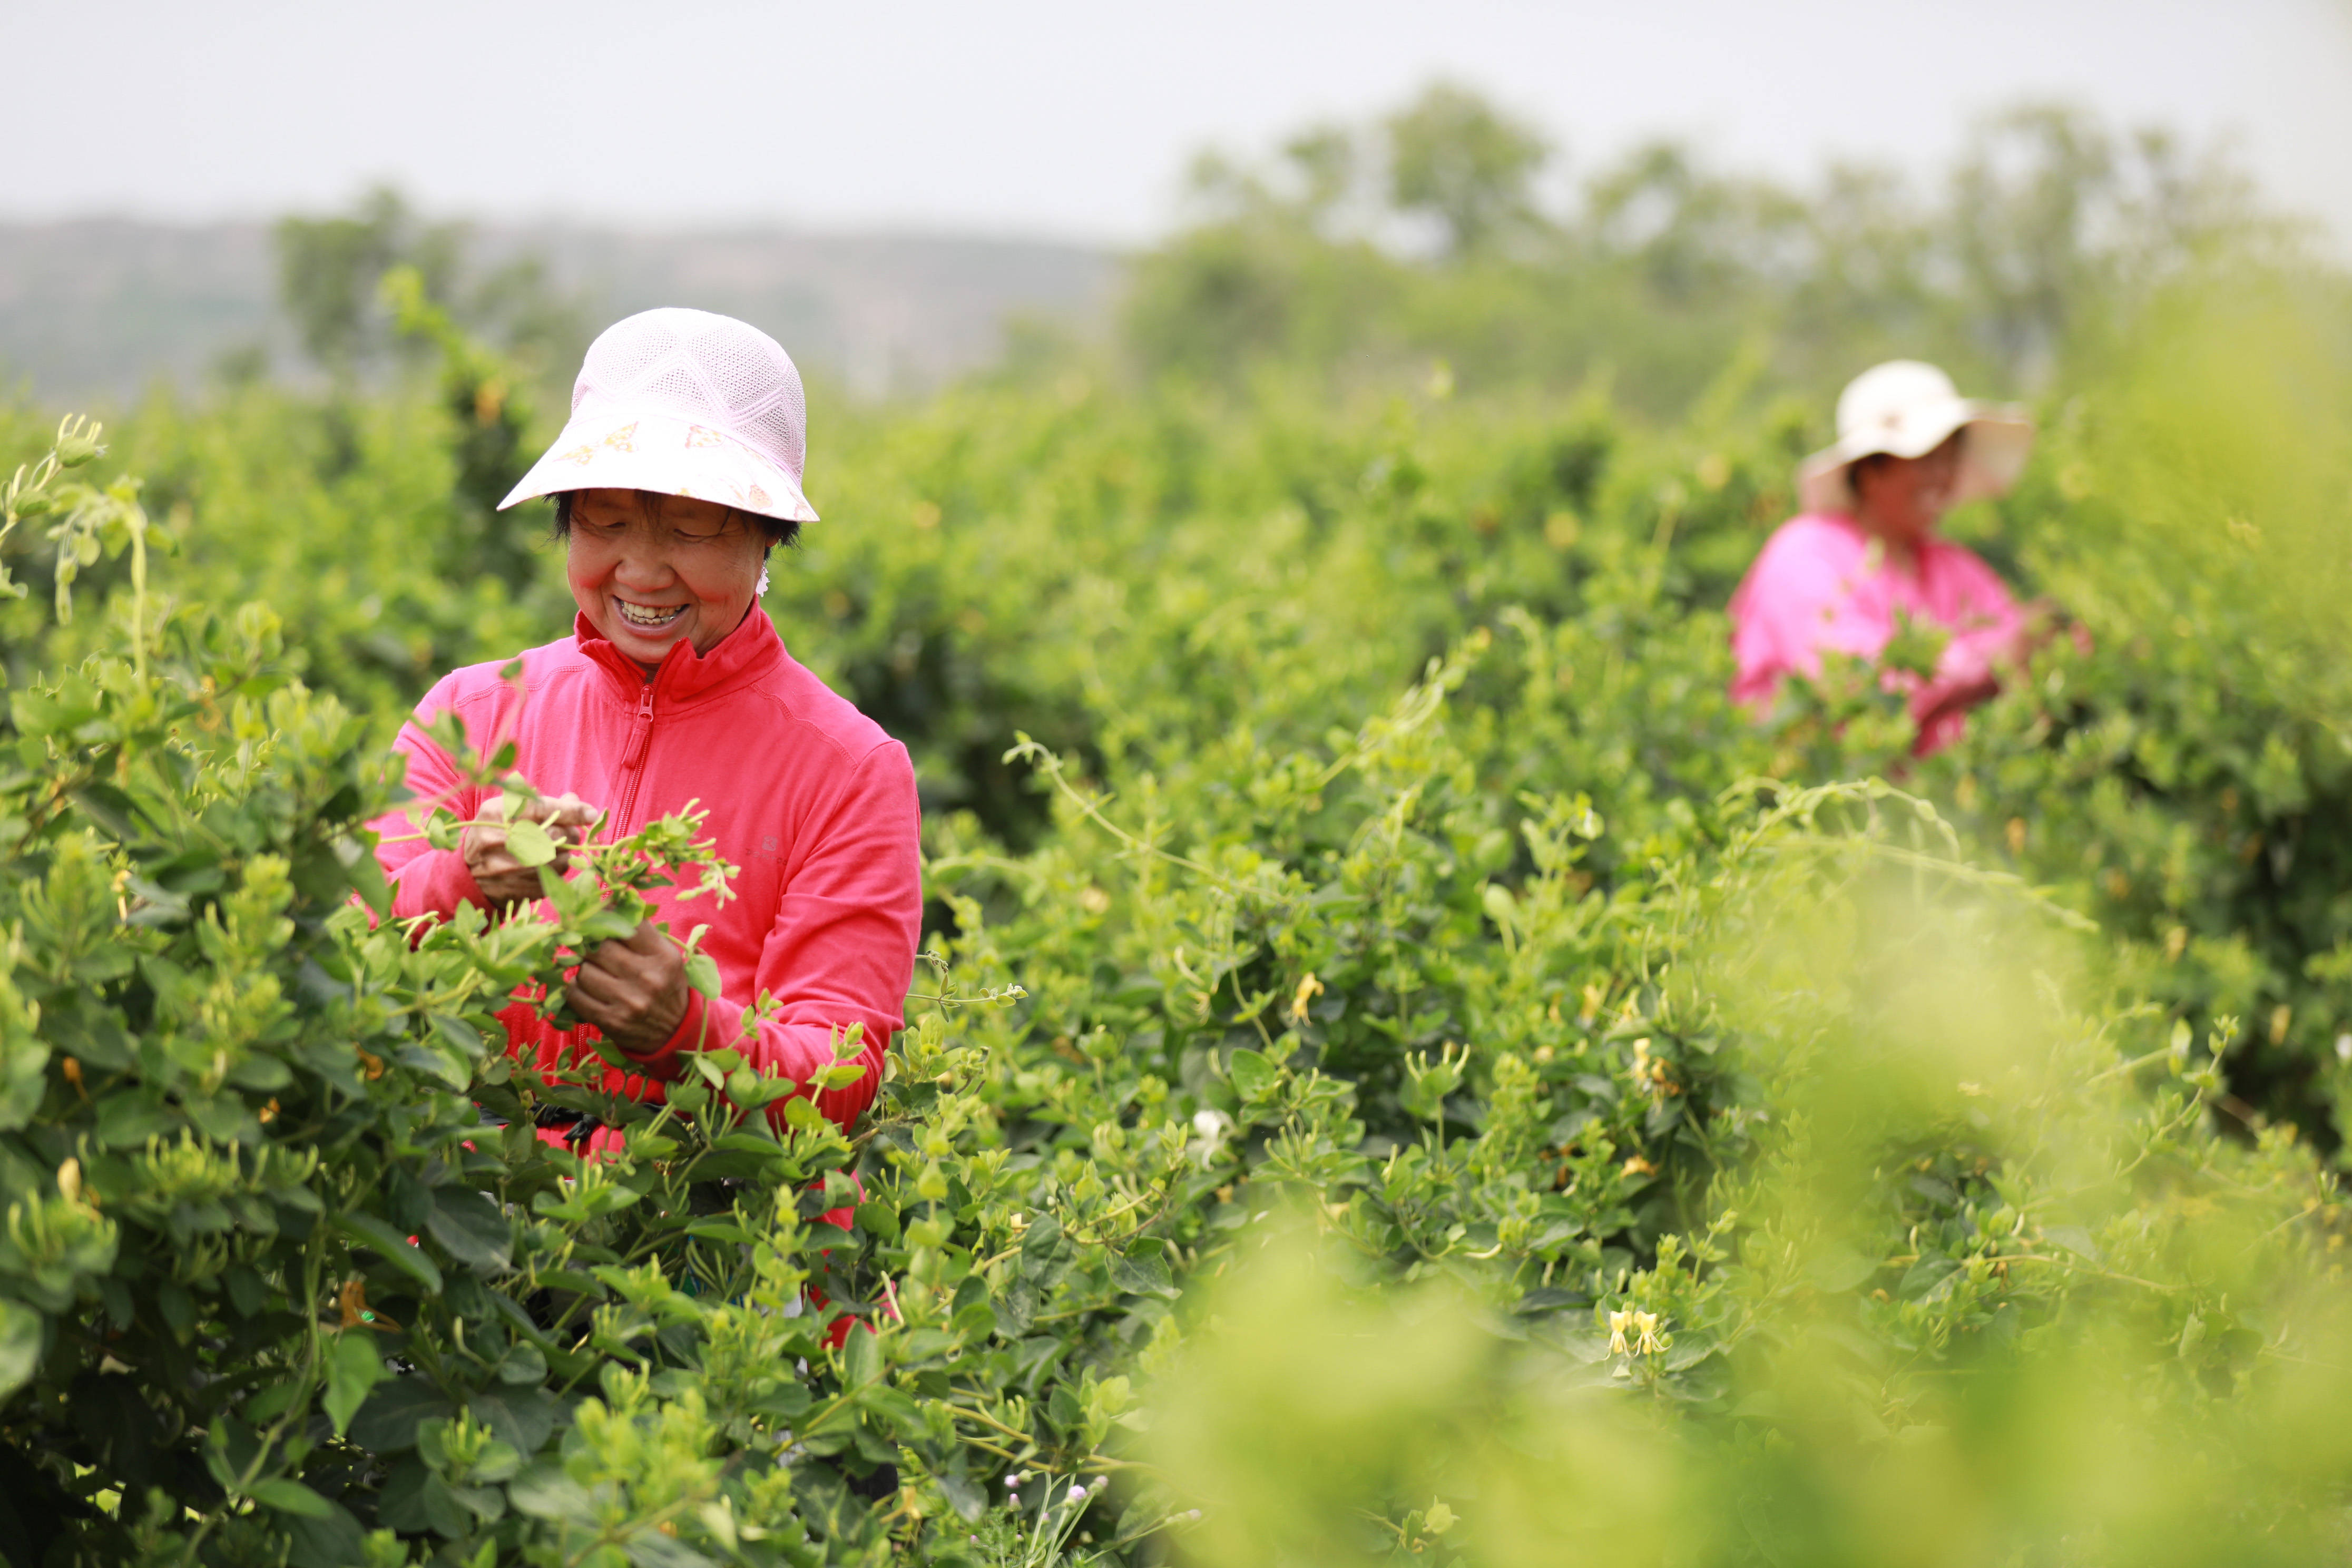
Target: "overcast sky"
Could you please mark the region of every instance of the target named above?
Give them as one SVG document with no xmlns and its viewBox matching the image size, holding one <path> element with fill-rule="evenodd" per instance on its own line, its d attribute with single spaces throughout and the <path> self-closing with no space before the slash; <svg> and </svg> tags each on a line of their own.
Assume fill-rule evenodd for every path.
<svg viewBox="0 0 2352 1568">
<path fill-rule="evenodd" d="M 1375 114 L 1441 74 L 1485 89 L 1560 140 L 1573 171 L 1650 133 L 1686 133 L 1726 164 L 1800 177 L 1832 153 L 1928 167 L 1949 152 L 1972 115 L 2022 98 L 2064 97 L 2126 121 L 2231 134 L 2275 197 L 2352 237 L 2352 0 L 1202 0 L 1150 7 L 1100 0 L 883 0 L 750 4 L 711 0 L 412 0 L 364 5 L 317 0 L 0 0 L 2 217 L 262 216 L 341 204 L 367 180 L 392 178 L 434 209 L 485 217 L 562 215 L 646 224 L 733 219 L 828 227 L 914 226 L 1119 241 L 1148 237 L 1171 221 L 1185 162 L 1205 143 L 1253 152 L 1308 119 Z"/>
</svg>

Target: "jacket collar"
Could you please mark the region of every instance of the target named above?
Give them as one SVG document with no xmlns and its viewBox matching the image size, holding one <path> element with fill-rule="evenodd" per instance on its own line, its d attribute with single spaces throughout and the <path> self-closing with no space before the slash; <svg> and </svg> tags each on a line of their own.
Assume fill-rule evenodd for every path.
<svg viewBox="0 0 2352 1568">
<path fill-rule="evenodd" d="M 705 655 L 698 655 L 686 640 L 673 646 L 650 681 L 656 700 L 665 704 L 696 698 L 773 669 L 788 657 L 782 643 L 764 608 L 755 602 L 738 626 Z M 644 669 L 599 634 L 583 614 L 575 614 L 574 637 L 580 651 L 605 672 L 624 700 L 635 704 L 648 684 Z"/>
</svg>

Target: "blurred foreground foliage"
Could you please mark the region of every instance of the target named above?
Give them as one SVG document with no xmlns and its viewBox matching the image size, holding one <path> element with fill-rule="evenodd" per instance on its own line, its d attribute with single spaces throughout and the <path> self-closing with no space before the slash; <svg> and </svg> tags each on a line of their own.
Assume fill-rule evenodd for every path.
<svg viewBox="0 0 2352 1568">
<path fill-rule="evenodd" d="M 2028 485 L 1953 526 L 2079 620 L 1943 754 L 1913 763 L 1905 720 L 1859 671 L 1833 671 L 1759 722 L 1728 707 L 1724 598 L 1790 500 L 1788 471 L 1824 421 L 1774 401 L 1771 355 L 1731 355 L 1672 420 L 1592 389 L 1346 374 L 1309 355 L 1230 381 L 1057 360 L 901 409 L 820 411 L 812 483 L 824 513 L 769 595 L 793 651 L 908 742 L 925 788 L 930 949 L 877 1109 L 845 1136 L 715 1051 L 666 1109 L 510 1077 L 488 1014 L 622 893 L 585 886 L 552 927 L 372 930 L 381 884 L 362 843 L 391 726 L 441 669 L 557 636 L 569 612 L 556 560 L 485 507 L 493 472 L 550 433 L 508 363 L 463 335 L 425 269 L 385 268 L 384 319 L 427 349 L 415 384 L 156 401 L 12 497 L 0 563 L 35 586 L 68 563 L 74 618 L 39 593 L 0 605 L 11 696 L 0 763 L 0 1556 L 29 1563 L 2136 1563 L 2341 1560 L 2352 1371 L 2336 1149 L 2352 1079 L 2352 709 L 2341 616 L 2352 532 L 2352 310 L 2324 275 L 2187 259 L 2064 366 Z M 1530 242 L 1527 139 L 1442 96 L 1399 121 L 1396 200 L 1443 225 L 1444 268 Z M 626 1150 L 592 1163 L 531 1135 L 542 1102 L 627 1128 Z M 641 847 L 649 862 L 692 858 L 683 820 Z M 55 426 L 21 416 L 7 439 L 37 458 Z M 1338 142 L 1302 158 L 1347 189 Z"/>
</svg>

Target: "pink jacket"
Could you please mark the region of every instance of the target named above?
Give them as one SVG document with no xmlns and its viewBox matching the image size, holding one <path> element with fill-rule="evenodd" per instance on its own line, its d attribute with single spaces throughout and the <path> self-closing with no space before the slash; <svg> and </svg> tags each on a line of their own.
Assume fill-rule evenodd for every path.
<svg viewBox="0 0 2352 1568">
<path fill-rule="evenodd" d="M 418 719 L 454 709 L 478 750 L 515 739 L 518 772 L 545 794 L 571 792 L 610 813 L 610 831 L 623 834 L 698 800 L 721 856 L 740 867 L 733 900 L 715 907 L 707 895 L 672 908 L 667 889 L 656 896 L 657 917 L 681 933 L 708 922 L 702 944 L 721 974 L 722 999 L 707 1004 L 694 993 L 684 1023 L 661 1048 L 641 1058 L 644 1077 L 607 1069 L 606 1089 L 657 1101 L 687 1047 L 740 1047 L 752 1068 L 803 1082 L 833 1059 L 831 1041 L 850 1025 L 863 1025 L 864 1078 L 815 1098 L 822 1113 L 845 1128 L 874 1099 L 885 1047 L 902 1021 L 920 927 L 919 809 L 907 751 L 790 657 L 765 612 L 755 605 L 742 624 L 705 657 L 677 644 L 652 680 L 581 619 L 572 637 L 524 653 L 521 692 L 499 679 L 499 663 L 466 667 L 443 679 L 417 707 Z M 453 914 L 460 903 L 484 901 L 460 855 L 412 841 L 379 846 L 399 918 Z M 450 757 L 410 724 L 395 743 L 408 760 L 407 785 L 420 799 L 469 817 L 481 805 L 480 793 L 459 788 Z M 520 1002 L 502 1012 L 513 1055 L 547 1071 L 575 1058 L 592 1058 L 593 1026 L 557 1030 Z M 781 1005 L 748 1043 L 739 1038 L 747 1008 L 764 994 Z M 376 824 L 384 832 L 409 831 L 403 813 Z"/>
<path fill-rule="evenodd" d="M 1916 576 L 1874 556 L 1869 534 L 1850 516 L 1806 513 L 1785 522 L 1769 540 L 1728 605 L 1737 673 L 1730 691 L 1734 700 L 1758 710 L 1767 707 L 1787 674 L 1818 675 L 1825 650 L 1874 659 L 1895 635 L 1896 612 L 1941 626 L 1952 634 L 1933 677 L 1925 680 L 1900 670 L 1885 672 L 1887 689 L 1909 691 L 1910 710 L 1923 724 L 1916 749 L 1923 756 L 1955 740 L 1965 724 L 1965 712 L 1946 703 L 1993 673 L 1993 653 L 2019 625 L 2021 613 L 2000 577 L 1975 553 L 1949 541 L 1933 539 L 1919 552 Z"/>
</svg>

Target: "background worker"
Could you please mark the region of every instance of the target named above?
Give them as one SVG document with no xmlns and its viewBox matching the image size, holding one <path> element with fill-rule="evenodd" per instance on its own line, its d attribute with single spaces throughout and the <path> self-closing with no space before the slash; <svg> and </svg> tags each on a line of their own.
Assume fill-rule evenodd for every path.
<svg viewBox="0 0 2352 1568">
<path fill-rule="evenodd" d="M 1825 652 L 1876 659 L 1905 619 L 1941 626 L 1950 637 L 1931 677 L 1889 668 L 1881 676 L 1888 689 L 1905 691 L 1918 730 L 1914 751 L 1926 755 L 1958 737 L 1968 709 L 1996 693 L 2002 667 L 2018 665 L 2046 633 L 2047 606 L 2021 606 L 1991 567 L 1974 552 L 1937 534 L 1942 517 L 1956 504 L 2006 492 L 2021 470 L 2032 444 L 2032 426 L 2021 410 L 1962 398 L 1943 371 L 1916 361 L 1894 361 L 1872 368 L 1850 384 L 1838 400 L 1836 443 L 1805 459 L 1797 469 L 1801 513 L 1775 531 L 1730 601 L 1736 700 L 1761 711 L 1790 674 L 1817 677 Z"/>
</svg>

